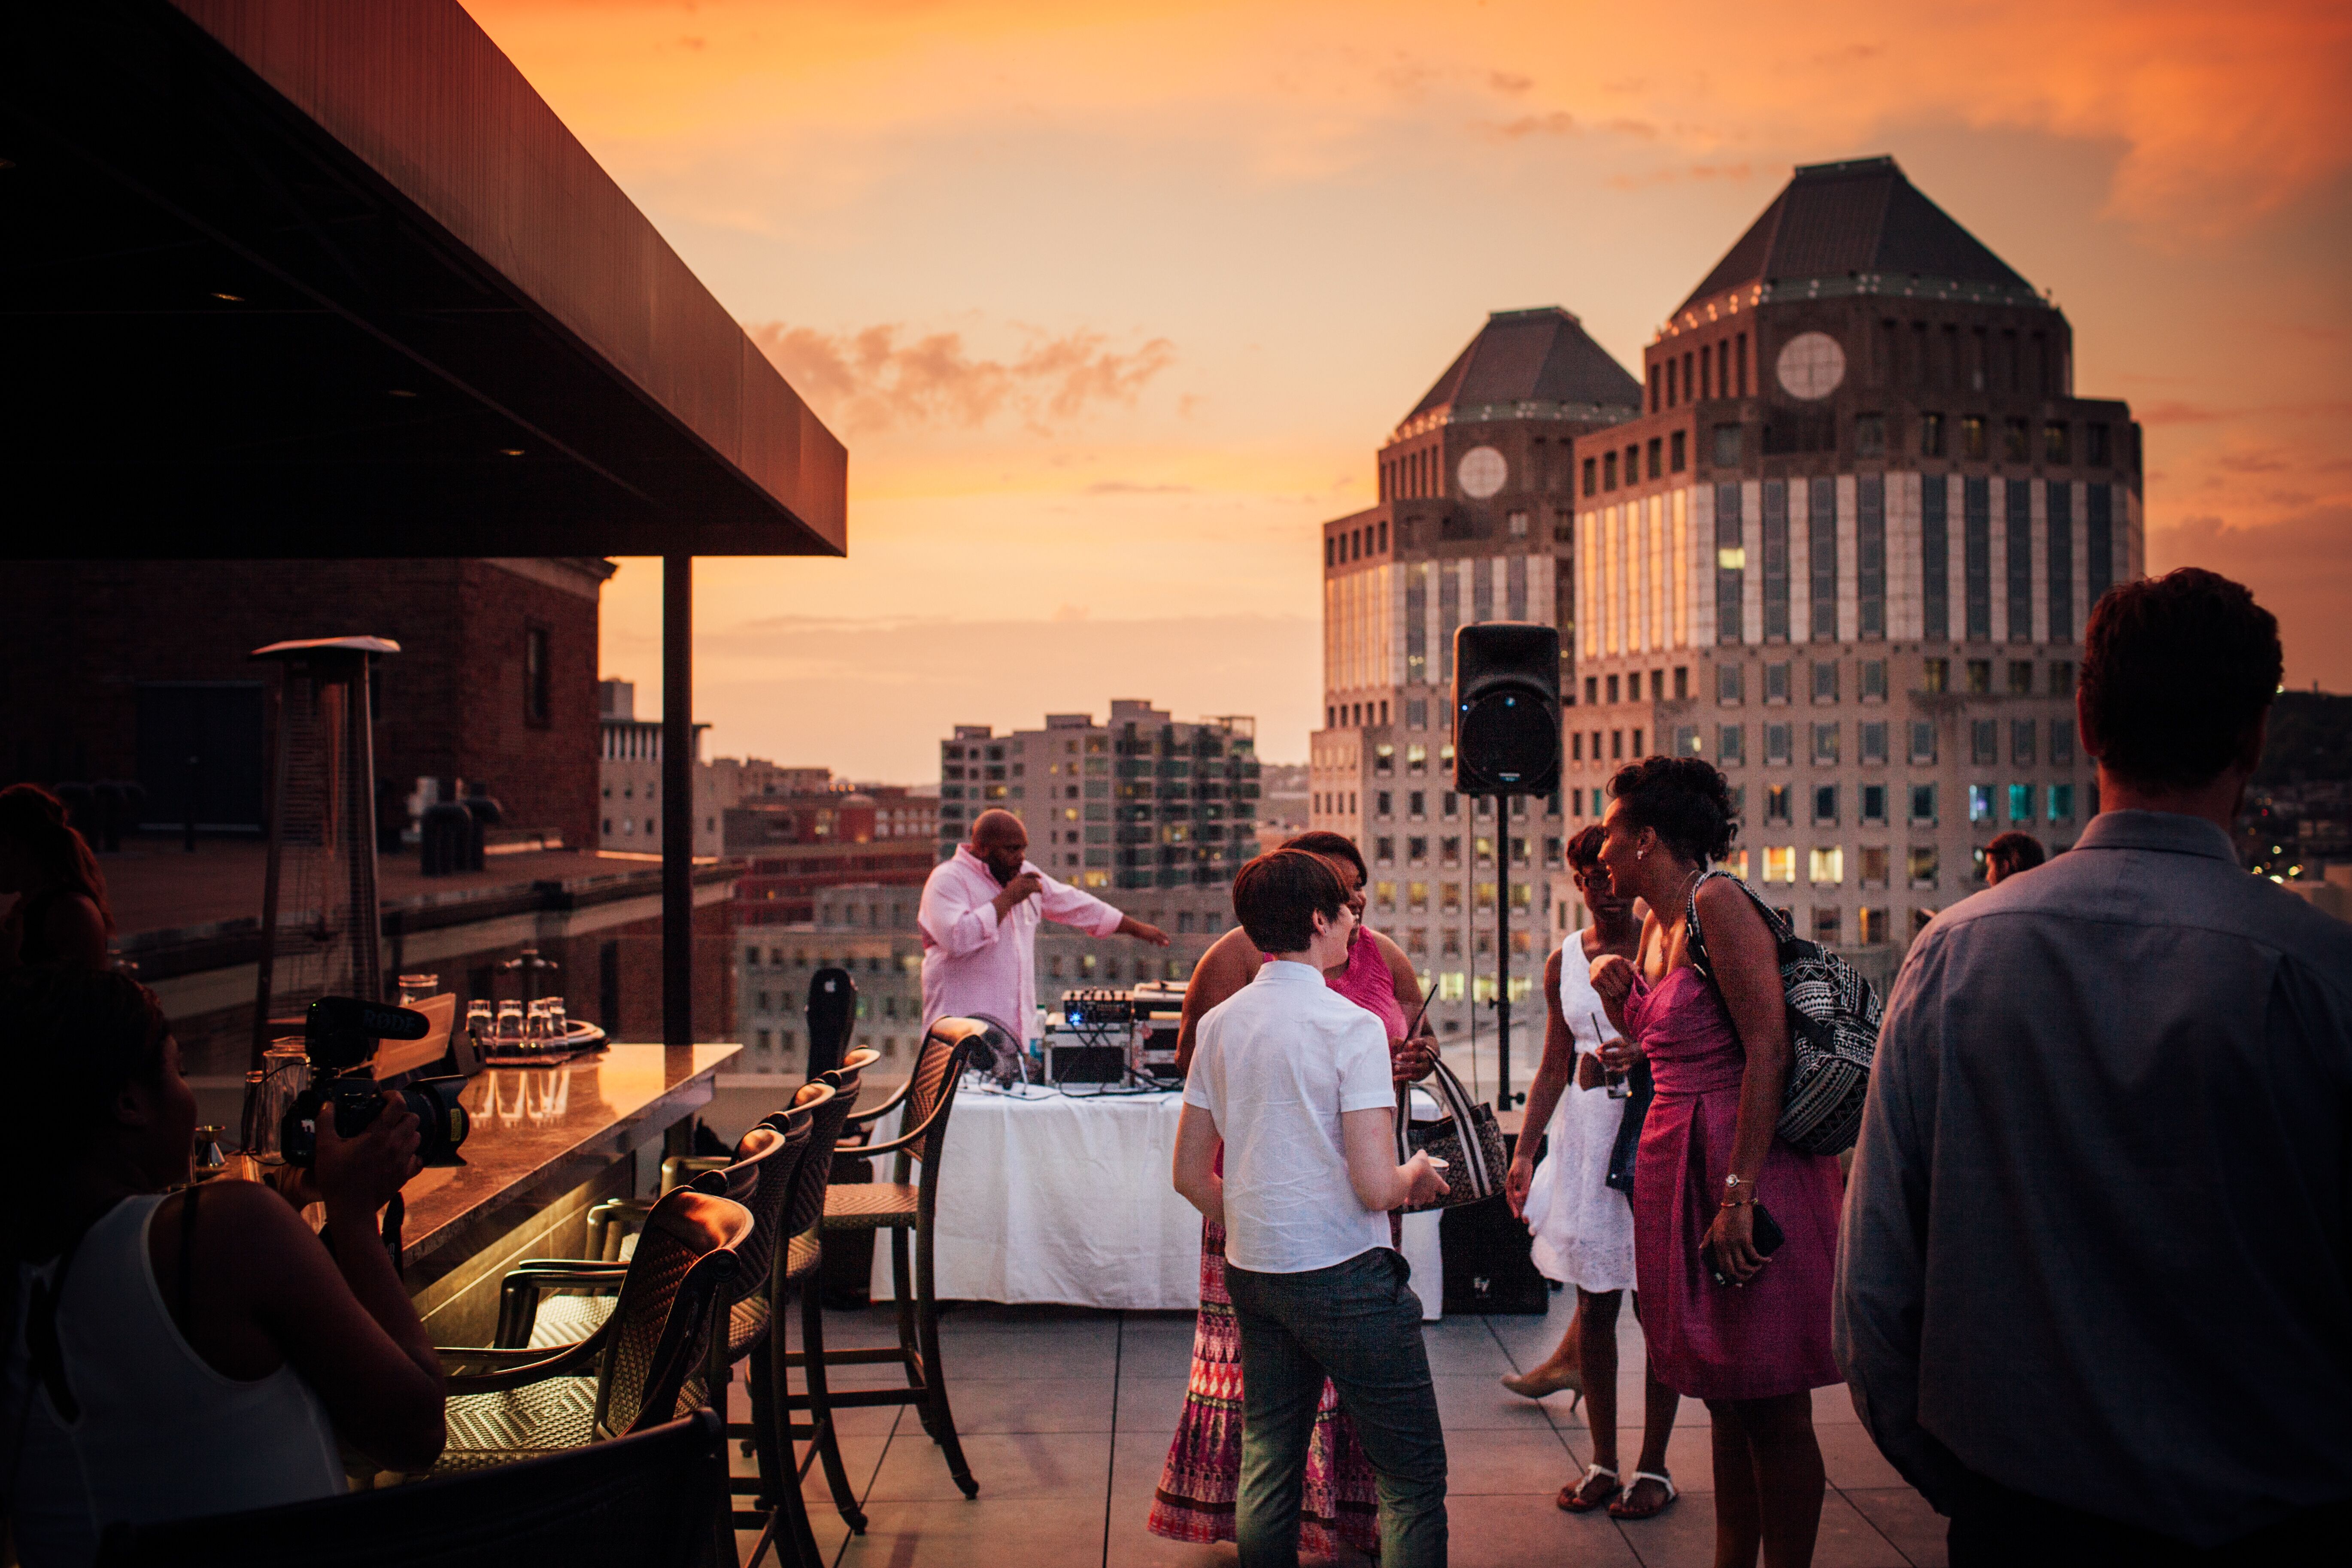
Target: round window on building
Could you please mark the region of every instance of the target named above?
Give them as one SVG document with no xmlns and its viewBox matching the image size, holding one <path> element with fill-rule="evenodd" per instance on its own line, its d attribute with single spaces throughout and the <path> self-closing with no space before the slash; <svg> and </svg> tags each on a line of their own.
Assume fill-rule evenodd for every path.
<svg viewBox="0 0 2352 1568">
<path fill-rule="evenodd" d="M 1818 400 L 1829 396 L 1843 382 L 1846 368 L 1845 354 L 1837 341 L 1822 331 L 1805 331 L 1790 340 L 1780 350 L 1775 364 L 1779 382 L 1790 395 L 1803 400 Z"/>
<path fill-rule="evenodd" d="M 1462 491 L 1471 499 L 1483 500 L 1492 497 L 1503 488 L 1507 477 L 1507 465 L 1502 454 L 1493 447 L 1481 445 L 1465 453 L 1457 467 L 1457 479 Z"/>
</svg>

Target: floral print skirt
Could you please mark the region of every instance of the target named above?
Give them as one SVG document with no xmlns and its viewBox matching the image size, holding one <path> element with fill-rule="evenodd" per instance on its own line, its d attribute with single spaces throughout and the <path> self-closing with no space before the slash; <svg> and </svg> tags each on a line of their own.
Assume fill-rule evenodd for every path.
<svg viewBox="0 0 2352 1568">
<path fill-rule="evenodd" d="M 1238 1330 L 1224 1281 L 1223 1227 L 1204 1221 L 1199 1312 L 1186 1397 L 1147 1522 L 1152 1534 L 1182 1542 L 1209 1543 L 1234 1541 L 1244 1419 Z M 1322 1390 L 1307 1456 L 1301 1509 L 1300 1551 L 1311 1554 L 1338 1555 L 1343 1547 L 1371 1554 L 1379 1549 L 1375 1475 L 1328 1379 Z"/>
</svg>

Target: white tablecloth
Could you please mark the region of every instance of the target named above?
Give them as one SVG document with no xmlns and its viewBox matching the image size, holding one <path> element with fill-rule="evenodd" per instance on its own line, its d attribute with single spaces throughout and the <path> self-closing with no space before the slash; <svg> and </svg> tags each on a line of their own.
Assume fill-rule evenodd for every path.
<svg viewBox="0 0 2352 1568">
<path fill-rule="evenodd" d="M 943 1299 L 1145 1310 L 1194 1310 L 1199 1306 L 1200 1215 L 1172 1189 L 1171 1172 L 1181 1097 L 1175 1092 L 1093 1095 L 1035 1089 L 1003 1095 L 966 1089 L 955 1100 L 943 1158 L 936 1224 L 937 1294 Z M 1407 1216 L 1404 1250 L 1429 1317 L 1442 1295 L 1436 1214 Z M 887 1234 L 877 1237 L 871 1293 L 877 1301 L 892 1298 Z M 877 1142 L 896 1136 L 894 1116 L 877 1128 Z M 877 1160 L 877 1179 L 888 1180 L 891 1156 Z"/>
</svg>

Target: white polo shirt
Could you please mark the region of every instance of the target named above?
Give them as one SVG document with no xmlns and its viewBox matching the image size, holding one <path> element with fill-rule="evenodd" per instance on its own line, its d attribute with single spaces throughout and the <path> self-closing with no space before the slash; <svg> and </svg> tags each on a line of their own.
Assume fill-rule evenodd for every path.
<svg viewBox="0 0 2352 1568">
<path fill-rule="evenodd" d="M 1321 973 L 1306 963 L 1279 960 L 1265 963 L 1251 984 L 1202 1017 L 1183 1100 L 1211 1112 L 1223 1142 L 1223 1194 L 1228 1264 L 1255 1272 L 1290 1274 L 1328 1268 L 1391 1243 L 1388 1215 L 1362 1206 L 1349 1182 L 1340 1119 L 1344 1111 L 1393 1108 L 1395 1100 L 1385 1027 L 1376 1016 L 1329 988 Z"/>
</svg>

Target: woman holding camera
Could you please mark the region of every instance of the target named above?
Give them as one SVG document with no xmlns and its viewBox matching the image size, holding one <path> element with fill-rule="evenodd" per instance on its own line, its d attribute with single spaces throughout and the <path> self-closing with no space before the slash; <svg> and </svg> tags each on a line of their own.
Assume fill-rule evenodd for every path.
<svg viewBox="0 0 2352 1568">
<path fill-rule="evenodd" d="M 1769 1568 L 1790 1568 L 1811 1562 L 1824 1494 L 1823 1465 L 1811 1421 L 1811 1390 L 1842 1382 L 1831 1348 L 1831 1294 L 1843 1187 L 1836 1159 L 1801 1153 L 1776 1136 L 1793 1052 L 1775 932 L 1736 879 L 1706 869 L 1727 852 L 1735 832 L 1728 790 L 1720 773 L 1700 759 L 1654 756 L 1620 769 L 1612 780 L 1600 856 L 1614 890 L 1648 905 L 1636 960 L 1607 955 L 1593 964 L 1591 981 L 1624 1040 L 1602 1051 L 1604 1068 L 1624 1071 L 1637 1054 L 1650 1063 L 1655 1090 L 1638 1148 L 1633 1191 L 1636 1278 L 1651 1363 L 1665 1384 L 1706 1402 L 1712 1418 L 1717 1563 L 1754 1563 L 1759 1547 Z M 1689 914 L 1696 902 L 1706 970 L 1697 969 Z"/>
<path fill-rule="evenodd" d="M 392 1103 L 362 1135 L 346 1141 L 321 1117 L 315 1165 L 302 1190 L 284 1195 L 258 1184 L 226 1179 L 189 1188 L 196 1105 L 153 994 L 119 973 L 56 973 L 12 977 L 0 1002 L 0 1155 L 10 1166 L 0 1223 L 0 1260 L 7 1268 L 5 1316 L 5 1503 L 26 1568 L 89 1563 L 104 1526 L 242 1510 L 334 1495 L 346 1489 L 339 1442 L 396 1471 L 427 1468 L 444 1443 L 444 1384 L 436 1356 L 375 1232 L 375 1215 L 416 1169 L 416 1118 Z M 313 1235 L 293 1204 L 323 1203 L 328 1237 Z"/>
</svg>

